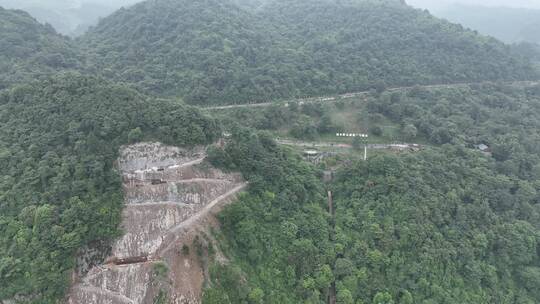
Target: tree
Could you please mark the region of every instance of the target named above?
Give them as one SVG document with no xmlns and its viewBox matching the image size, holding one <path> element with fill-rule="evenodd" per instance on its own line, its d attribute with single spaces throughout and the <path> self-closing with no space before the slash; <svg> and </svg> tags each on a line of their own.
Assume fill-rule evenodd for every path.
<svg viewBox="0 0 540 304">
<path fill-rule="evenodd" d="M 410 124 L 407 124 L 403 130 L 403 134 L 406 140 L 412 140 L 416 138 L 417 134 L 417 129 L 414 125 Z"/>
<path fill-rule="evenodd" d="M 395 92 L 391 94 L 390 102 L 393 104 L 395 104 L 400 102 L 402 97 L 401 93 Z"/>
<path fill-rule="evenodd" d="M 134 143 L 138 142 L 142 140 L 143 134 L 142 130 L 138 127 L 136 128 L 131 130 L 128 134 L 128 140 L 130 143 Z"/>
<path fill-rule="evenodd" d="M 394 302 L 392 296 L 392 295 L 387 292 L 379 292 L 374 296 L 373 300 L 373 304 L 394 304 Z"/>
<path fill-rule="evenodd" d="M 202 302 L 206 304 L 232 304 L 228 296 L 226 291 L 212 288 L 208 288 L 203 291 L 203 293 Z"/>
<path fill-rule="evenodd" d="M 301 120 L 294 124 L 290 132 L 292 136 L 293 136 L 297 138 L 311 140 L 315 140 L 319 135 L 316 127 L 311 121 L 307 120 Z"/>
<path fill-rule="evenodd" d="M 401 294 L 400 301 L 399 299 L 399 304 L 412 304 L 414 303 L 412 295 L 408 290 L 404 290 Z"/>
<path fill-rule="evenodd" d="M 342 277 L 348 275 L 350 275 L 355 269 L 354 265 L 351 260 L 350 260 L 346 258 L 339 258 L 336 260 L 334 272 L 337 277 Z"/>
<path fill-rule="evenodd" d="M 335 127 L 333 123 L 332 119 L 329 113 L 327 112 L 325 112 L 321 117 L 318 127 L 318 131 L 321 133 L 328 133 L 335 132 Z"/>
<path fill-rule="evenodd" d="M 379 126 L 377 125 L 370 128 L 370 133 L 375 136 L 382 136 L 383 132 L 383 129 Z"/>
<path fill-rule="evenodd" d="M 378 81 L 375 85 L 374 87 L 377 93 L 377 94 L 381 94 L 385 91 L 387 86 L 385 82 L 383 81 Z"/>
<path fill-rule="evenodd" d="M 316 280 L 317 288 L 321 290 L 328 289 L 331 285 L 334 280 L 335 280 L 334 275 L 330 266 L 328 265 L 323 265 L 319 270 L 316 275 L 315 282 Z"/>
<path fill-rule="evenodd" d="M 346 289 L 342 289 L 338 291 L 336 298 L 336 302 L 339 304 L 354 304 L 354 300 L 350 291 Z"/>
<path fill-rule="evenodd" d="M 264 303 L 264 292 L 262 289 L 258 288 L 253 288 L 255 289 L 252 289 L 248 296 L 249 302 L 251 304 L 260 304 Z"/>
</svg>

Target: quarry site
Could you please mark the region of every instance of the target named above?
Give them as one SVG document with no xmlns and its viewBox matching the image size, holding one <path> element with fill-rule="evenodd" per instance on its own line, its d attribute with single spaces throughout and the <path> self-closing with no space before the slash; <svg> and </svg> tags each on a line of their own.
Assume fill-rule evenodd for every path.
<svg viewBox="0 0 540 304">
<path fill-rule="evenodd" d="M 204 147 L 187 150 L 158 143 L 141 143 L 122 148 L 117 163 L 118 169 L 122 175 L 125 201 L 121 227 L 124 234 L 107 249 L 85 249 L 80 255 L 77 268 L 73 275 L 73 285 L 66 301 L 71 304 L 134 304 L 153 303 L 158 297 L 164 297 L 165 303 L 186 304 L 201 303 L 201 294 L 208 265 L 204 265 L 193 244 L 211 242 L 209 229 L 218 225 L 214 215 L 222 207 L 235 199 L 238 193 L 245 189 L 246 185 L 239 174 L 227 174 L 213 167 L 204 161 L 206 155 Z"/>
</svg>

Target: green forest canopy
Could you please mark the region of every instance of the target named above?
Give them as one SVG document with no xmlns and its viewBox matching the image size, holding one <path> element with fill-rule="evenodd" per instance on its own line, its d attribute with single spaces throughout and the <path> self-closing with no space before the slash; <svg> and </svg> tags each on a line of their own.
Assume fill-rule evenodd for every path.
<svg viewBox="0 0 540 304">
<path fill-rule="evenodd" d="M 0 7 L 0 90 L 4 89 L 15 84 L 33 80 L 37 77 L 48 75 L 61 70 L 72 69 L 81 69 L 80 55 L 68 39 L 57 34 L 51 26 L 40 24 L 26 12 L 18 10 L 7 10 Z"/>
<path fill-rule="evenodd" d="M 180 97 L 193 104 L 224 103 L 242 103 L 296 96 L 317 95 L 364 90 L 380 85 L 388 86 L 492 80 L 512 80 L 536 78 L 536 74 L 526 60 L 513 53 L 509 47 L 495 40 L 433 17 L 424 11 L 414 9 L 398 1 L 341 1 L 319 0 L 269 1 L 257 10 L 246 9 L 229 1 L 205 0 L 196 1 L 158 0 L 143 2 L 127 9 L 123 9 L 104 19 L 78 41 L 88 55 L 91 70 L 113 79 L 131 84 L 153 94 Z"/>
<path fill-rule="evenodd" d="M 0 89 L 61 70 L 77 70 L 125 83 L 144 92 L 163 97 L 179 97 L 193 104 L 242 103 L 308 95 L 320 95 L 365 90 L 375 87 L 494 80 L 520 80 L 537 78 L 538 74 L 524 55 L 525 51 L 518 52 L 494 39 L 482 36 L 461 27 L 433 17 L 424 11 L 414 9 L 398 1 L 345 1 L 315 0 L 223 1 L 211 0 L 189 1 L 158 0 L 144 2 L 112 14 L 80 39 L 72 41 L 55 33 L 51 26 L 40 24 L 25 12 L 0 9 L 0 41 L 2 45 L 0 55 Z"/>
<path fill-rule="evenodd" d="M 35 303 L 56 303 L 68 286 L 68 275 L 74 264 L 74 257 L 77 249 L 94 241 L 108 240 L 117 236 L 123 200 L 120 175 L 113 167 L 120 146 L 134 141 L 149 140 L 184 146 L 213 142 L 221 134 L 215 120 L 200 114 L 198 110 L 180 104 L 150 99 L 123 87 L 92 77 L 67 74 L 16 87 L 0 94 L 0 216 L 0 299 L 9 299 L 16 295 L 31 296 Z"/>
<path fill-rule="evenodd" d="M 192 103 L 227 103 L 352 91 L 398 85 L 471 81 L 529 79 L 537 76 L 526 60 L 513 54 L 507 46 L 403 5 L 400 1 L 280 1 L 253 10 L 214 0 L 188 1 L 156 0 L 118 11 L 74 44 L 21 12 L 0 9 L 0 89 L 26 83 L 0 92 L 0 259 L 0 300 L 19 295 L 35 296 L 34 303 L 53 303 L 64 294 L 77 249 L 93 241 L 116 238 L 122 202 L 119 177 L 112 167 L 120 145 L 141 140 L 156 140 L 175 145 L 208 144 L 220 135 L 218 122 L 193 108 L 175 102 L 146 97 L 132 89 L 97 78 L 70 73 L 48 76 L 56 71 L 76 69 L 127 84 L 141 91 L 161 96 L 180 97 Z M 330 187 L 336 191 L 336 216 L 333 220 L 326 211 L 325 192 L 317 170 L 290 151 L 279 148 L 268 134 L 255 134 L 252 130 L 234 129 L 232 143 L 223 150 L 212 150 L 209 157 L 216 165 L 243 173 L 250 182 L 250 192 L 222 213 L 224 247 L 232 262 L 227 266 L 214 265 L 211 286 L 205 292 L 205 303 L 321 303 L 329 294 L 335 281 L 339 303 L 539 303 L 537 288 L 540 281 L 538 253 L 540 97 L 538 88 L 523 90 L 488 85 L 456 90 L 425 90 L 416 88 L 402 95 L 381 94 L 367 105 L 370 111 L 404 126 L 412 126 L 435 147 L 416 155 L 378 156 L 371 162 L 351 164 Z M 493 148 L 493 160 L 467 149 L 480 142 Z"/>
<path fill-rule="evenodd" d="M 458 89 L 424 90 L 414 89 L 398 97 L 383 94 L 369 106 L 372 113 L 386 115 L 393 120 L 415 126 L 433 145 L 418 153 L 374 155 L 369 162 L 352 163 L 338 172 L 336 180 L 326 186 L 334 192 L 336 214 L 334 219 L 328 214 L 322 184 L 311 166 L 299 165 L 293 154 L 276 146 L 266 135 L 253 136 L 235 129 L 232 142 L 223 150 L 213 151 L 210 155 L 214 164 L 243 172 L 253 184 L 250 193 L 222 212 L 223 236 L 222 247 L 233 262 L 226 266 L 215 265 L 212 274 L 213 286 L 205 291 L 204 303 L 324 303 L 335 286 L 338 303 L 396 304 L 475 303 L 538 303 L 540 299 L 536 286 L 540 283 L 540 182 L 539 154 L 540 87 L 517 88 L 509 86 L 484 85 Z M 492 149 L 492 158 L 470 148 L 478 143 L 488 143 Z"/>
</svg>

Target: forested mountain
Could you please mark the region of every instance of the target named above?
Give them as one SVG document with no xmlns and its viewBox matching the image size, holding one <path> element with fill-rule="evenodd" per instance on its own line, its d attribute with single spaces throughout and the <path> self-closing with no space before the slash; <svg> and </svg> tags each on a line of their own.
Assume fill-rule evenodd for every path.
<svg viewBox="0 0 540 304">
<path fill-rule="evenodd" d="M 191 103 L 237 103 L 304 95 L 312 95 L 363 90 L 382 85 L 394 86 L 427 83 L 528 79 L 537 76 L 526 60 L 512 53 L 510 48 L 493 39 L 478 35 L 459 26 L 434 18 L 426 12 L 410 8 L 400 1 L 333 1 L 329 0 L 252 2 L 240 1 L 240 7 L 229 0 L 223 1 L 212 0 L 190 1 L 157 0 L 144 2 L 120 11 L 105 19 L 79 41 L 90 55 L 91 68 L 109 78 L 129 83 L 153 94 L 180 97 Z M 245 7 L 250 5 L 258 7 L 261 3 L 265 5 L 255 10 Z"/>
<path fill-rule="evenodd" d="M 229 99 L 239 96 L 268 96 L 273 85 L 265 83 L 265 70 L 261 68 L 261 63 L 279 66 L 277 58 L 286 55 L 280 48 L 273 50 L 272 37 L 273 33 L 257 23 L 256 17 L 226 1 L 209 0 L 193 1 L 160 0 L 143 2 L 127 9 L 123 9 L 102 21 L 98 26 L 83 37 L 81 42 L 90 56 L 96 71 L 102 71 L 108 77 L 134 84 L 159 95 L 170 96 L 182 96 L 194 102 L 202 102 Z M 271 54 L 278 50 L 280 54 Z M 280 76 L 286 77 L 282 71 Z M 261 86 L 253 85 L 260 82 Z M 259 74 L 258 78 L 251 79 Z"/>
<path fill-rule="evenodd" d="M 7 10 L 0 7 L 0 90 L 5 88 L 13 84 L 35 79 L 44 75 L 50 74 L 63 69 L 74 69 L 80 67 L 80 59 L 76 51 L 69 40 L 57 34 L 51 26 L 40 24 L 27 13 L 23 11 L 15 10 Z"/>
<path fill-rule="evenodd" d="M 180 146 L 210 143 L 215 140 L 220 133 L 215 121 L 202 115 L 195 109 L 170 102 L 151 100 L 123 87 L 111 84 L 97 78 L 66 74 L 6 90 L 0 94 L 0 219 L 0 301 L 17 296 L 33 303 L 56 303 L 68 286 L 69 274 L 74 265 L 75 252 L 83 246 L 96 241 L 104 241 L 119 236 L 118 226 L 123 203 L 120 175 L 113 167 L 120 145 L 145 140 L 159 141 Z"/>
<path fill-rule="evenodd" d="M 44 0 L 0 0 L 0 6 L 9 9 L 17 9 L 26 11 L 40 22 L 52 25 L 56 31 L 64 35 L 72 36 L 77 36 L 81 35 L 91 26 L 96 25 L 100 18 L 106 17 L 116 10 L 123 6 L 128 6 L 141 0 Z"/>
<path fill-rule="evenodd" d="M 204 293 L 203 304 L 260 303 L 290 304 L 297 303 L 320 303 L 326 294 L 321 294 L 317 291 L 327 289 L 333 278 L 332 269 L 335 251 L 331 236 L 332 230 L 326 210 L 324 187 L 318 176 L 318 171 L 311 165 L 303 161 L 296 155 L 278 146 L 268 134 L 254 134 L 253 131 L 239 128 L 233 131 L 232 139 L 225 149 L 215 149 L 209 152 L 209 158 L 214 165 L 241 172 L 250 181 L 250 193 L 244 196 L 220 214 L 223 232 L 223 236 L 227 241 L 220 245 L 231 260 L 228 264 L 215 263 L 211 268 L 211 281 Z M 303 280 L 312 280 L 313 290 L 307 291 Z M 314 282 L 315 277 L 321 281 Z"/>
<path fill-rule="evenodd" d="M 227 148 L 210 153 L 215 164 L 243 172 L 253 184 L 250 194 L 221 213 L 224 237 L 223 246 L 231 259 L 231 265 L 216 264 L 212 277 L 213 283 L 205 292 L 205 304 L 242 303 L 323 303 L 335 292 L 338 303 L 365 303 L 369 304 L 456 303 L 471 304 L 486 303 L 539 303 L 540 295 L 536 287 L 540 282 L 540 260 L 538 250 L 540 242 L 540 158 L 540 125 L 540 87 L 520 88 L 487 85 L 449 89 L 431 90 L 413 89 L 406 93 L 385 93 L 369 103 L 370 114 L 384 116 L 403 125 L 413 125 L 423 137 L 428 138 L 429 146 L 417 153 L 381 154 L 371 157 L 368 162 L 348 162 L 328 188 L 334 192 L 335 215 L 328 214 L 321 183 L 313 180 L 317 174 L 309 165 L 300 166 L 291 154 L 273 144 L 264 134 L 257 137 L 234 130 L 233 140 Z M 478 143 L 487 143 L 492 150 L 492 158 L 472 148 Z"/>
<path fill-rule="evenodd" d="M 294 29 L 286 32 L 288 40 L 297 42 L 304 53 L 310 54 L 311 64 L 328 75 L 336 74 L 345 76 L 334 83 L 345 86 L 342 90 L 360 89 L 354 85 L 381 82 L 391 85 L 409 85 L 423 83 L 442 83 L 518 78 L 527 77 L 529 71 L 527 63 L 514 58 L 510 55 L 508 47 L 496 41 L 465 30 L 460 26 L 442 21 L 433 17 L 425 11 L 414 10 L 398 1 L 346 1 L 314 0 L 312 1 L 281 1 L 266 12 L 268 16 L 284 27 Z"/>
<path fill-rule="evenodd" d="M 0 301 L 14 298 L 32 304 L 56 304 L 64 296 L 79 248 L 117 238 L 123 199 L 120 178 L 113 165 L 121 145 L 143 141 L 157 141 L 176 146 L 206 145 L 222 137 L 221 122 L 230 133 L 221 146 L 208 148 L 208 160 L 217 167 L 244 175 L 250 189 L 219 214 L 220 229 L 211 231 L 205 255 L 200 243 L 196 253 L 205 262 L 203 304 L 322 304 L 335 296 L 338 304 L 493 304 L 540 304 L 540 86 L 510 85 L 502 81 L 536 79 L 539 75 L 526 57 L 535 57 L 535 46 L 512 47 L 409 7 L 400 0 L 150 0 L 115 12 L 78 40 L 70 41 L 21 11 L 0 9 Z M 234 114 L 222 113 L 223 122 L 172 98 L 195 104 L 242 103 L 309 95 L 322 95 L 363 90 L 371 91 L 356 100 L 360 108 L 346 114 L 365 124 L 376 119 L 423 140 L 424 149 L 416 153 L 379 152 L 367 162 L 356 162 L 354 153 L 328 157 L 317 166 L 304 161 L 295 150 L 278 145 L 273 138 L 287 125 L 293 125 L 290 133 L 297 138 L 327 136 L 335 131 L 328 108 L 345 107 L 345 98 L 319 104 L 310 102 L 264 108 L 252 107 Z M 494 81 L 491 83 L 434 88 L 414 85 Z M 336 170 L 335 179 L 322 183 L 323 170 Z M 334 193 L 334 212 L 329 212 L 327 189 Z M 474 147 L 483 143 L 491 152 L 482 153 Z M 391 86 L 412 86 L 395 91 L 384 90 Z M 166 296 L 160 294 L 155 303 L 164 303 Z M 275 133 L 251 129 L 247 125 Z"/>
<path fill-rule="evenodd" d="M 337 280 L 338 298 L 350 299 L 344 303 L 359 303 L 405 303 L 538 303 L 540 295 L 535 287 L 540 281 L 540 266 L 537 249 L 540 239 L 537 185 L 495 173 L 493 163 L 484 160 L 479 153 L 449 146 L 439 151 L 425 151 L 415 155 L 375 157 L 368 162 L 359 162 L 343 172 L 336 182 L 336 247 L 344 249 L 337 255 L 334 274 Z"/>
</svg>

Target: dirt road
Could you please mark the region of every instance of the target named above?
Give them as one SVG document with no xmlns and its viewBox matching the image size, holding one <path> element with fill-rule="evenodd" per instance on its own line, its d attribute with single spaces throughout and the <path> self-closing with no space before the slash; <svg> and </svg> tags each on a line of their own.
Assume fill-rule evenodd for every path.
<svg viewBox="0 0 540 304">
<path fill-rule="evenodd" d="M 371 93 L 370 91 L 362 91 L 358 92 L 347 93 L 336 96 L 323 96 L 304 98 L 300 98 L 281 101 L 265 102 L 257 102 L 241 104 L 218 106 L 200 107 L 209 110 L 222 110 L 240 108 L 246 108 L 267 107 L 272 105 L 294 103 L 299 103 L 299 104 L 311 102 L 326 102 L 330 103 L 349 98 L 357 97 Z M 409 90 L 417 87 L 427 89 L 437 89 L 454 88 L 472 85 L 478 85 L 487 84 L 493 82 L 469 82 L 465 83 L 443 84 L 422 85 L 416 86 L 406 86 L 389 88 L 385 91 L 391 92 Z M 516 86 L 527 86 L 540 84 L 540 81 L 514 81 L 512 82 L 502 82 L 502 84 Z"/>
<path fill-rule="evenodd" d="M 193 226 L 198 221 L 208 215 L 211 210 L 217 205 L 236 195 L 245 189 L 248 183 L 243 183 L 239 185 L 220 196 L 216 198 L 208 204 L 202 209 L 194 215 L 188 219 L 182 222 L 176 226 L 171 228 L 167 233 L 169 235 L 174 235 L 173 241 L 169 242 L 167 246 L 163 250 L 159 250 L 158 257 L 166 253 L 173 248 L 178 237 L 178 233 L 184 229 Z"/>
<path fill-rule="evenodd" d="M 354 147 L 350 144 L 341 143 L 323 142 L 315 142 L 295 141 L 291 140 L 277 139 L 276 141 L 280 144 L 287 145 L 303 147 L 308 148 L 312 147 L 313 148 L 342 148 L 349 149 Z M 404 149 L 416 147 L 421 147 L 421 145 L 415 144 L 403 143 L 405 144 L 367 144 L 368 149 Z"/>
</svg>

